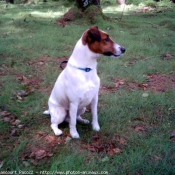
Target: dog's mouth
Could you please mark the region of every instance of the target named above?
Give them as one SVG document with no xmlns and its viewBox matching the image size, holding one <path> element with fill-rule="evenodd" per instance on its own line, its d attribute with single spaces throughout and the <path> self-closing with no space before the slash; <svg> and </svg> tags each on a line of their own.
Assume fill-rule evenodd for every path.
<svg viewBox="0 0 175 175">
<path fill-rule="evenodd" d="M 107 56 L 111 56 L 116 58 L 121 56 L 123 53 L 124 55 L 124 53 L 126 49 L 122 46 L 120 46 L 119 49 L 116 50 L 118 50 L 117 53 L 117 54 L 113 52 L 109 51 L 103 53 L 103 55 Z"/>
<path fill-rule="evenodd" d="M 116 54 L 112 52 L 104 52 L 103 55 L 108 56 L 115 57 L 116 58 L 121 56 L 122 54 L 123 53 L 119 54 Z"/>
<path fill-rule="evenodd" d="M 118 55 L 114 54 L 115 55 L 111 55 L 111 56 L 116 58 L 122 56 L 123 54 Z"/>
</svg>

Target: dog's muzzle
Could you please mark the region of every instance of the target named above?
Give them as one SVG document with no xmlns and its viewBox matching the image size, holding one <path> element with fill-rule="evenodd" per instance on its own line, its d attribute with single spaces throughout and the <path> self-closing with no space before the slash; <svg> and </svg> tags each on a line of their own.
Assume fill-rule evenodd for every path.
<svg viewBox="0 0 175 175">
<path fill-rule="evenodd" d="M 126 50 L 125 47 L 121 46 L 120 51 L 121 49 L 122 54 L 125 53 Z"/>
<path fill-rule="evenodd" d="M 108 52 L 104 52 L 103 55 L 108 56 L 118 57 L 125 53 L 126 50 L 125 47 L 121 46 L 117 49 L 117 53 L 114 53 L 110 51 Z"/>
</svg>

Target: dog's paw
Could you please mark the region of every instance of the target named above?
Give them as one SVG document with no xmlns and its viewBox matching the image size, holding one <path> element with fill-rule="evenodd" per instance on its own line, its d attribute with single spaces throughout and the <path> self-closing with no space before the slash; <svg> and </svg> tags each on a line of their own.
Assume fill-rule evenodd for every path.
<svg viewBox="0 0 175 175">
<path fill-rule="evenodd" d="M 78 121 L 84 124 L 89 124 L 90 123 L 89 120 L 85 119 L 84 119 L 80 116 L 78 116 L 77 119 Z"/>
<path fill-rule="evenodd" d="M 49 110 L 47 110 L 42 113 L 45 115 L 49 115 L 50 114 Z"/>
<path fill-rule="evenodd" d="M 77 139 L 81 137 L 79 136 L 78 132 L 73 132 L 75 133 L 70 133 L 72 138 L 73 138 Z"/>
<path fill-rule="evenodd" d="M 96 131 L 100 131 L 100 127 L 99 124 L 95 124 L 94 126 L 93 124 L 93 130 Z"/>
<path fill-rule="evenodd" d="M 83 119 L 82 123 L 87 124 L 91 123 L 90 122 L 89 120 L 85 119 Z"/>
<path fill-rule="evenodd" d="M 55 135 L 58 136 L 62 135 L 64 133 L 60 130 L 56 131 L 54 131 Z"/>
<path fill-rule="evenodd" d="M 63 133 L 60 129 L 54 128 L 55 129 L 52 128 L 56 136 L 59 136 L 63 134 Z"/>
<path fill-rule="evenodd" d="M 89 120 L 85 119 L 81 119 L 80 121 L 78 118 L 78 121 L 84 124 L 89 124 L 90 123 Z"/>
</svg>

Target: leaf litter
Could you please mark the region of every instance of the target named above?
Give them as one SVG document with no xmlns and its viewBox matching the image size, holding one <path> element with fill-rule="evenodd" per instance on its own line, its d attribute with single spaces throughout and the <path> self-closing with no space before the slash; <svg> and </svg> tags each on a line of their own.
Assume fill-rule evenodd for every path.
<svg viewBox="0 0 175 175">
<path fill-rule="evenodd" d="M 38 132 L 32 139 L 32 141 L 28 143 L 25 149 L 26 151 L 21 155 L 21 159 L 24 163 L 25 165 L 27 161 L 30 164 L 36 165 L 40 164 L 40 162 L 41 160 L 48 161 L 50 157 L 52 157 L 54 154 L 59 152 L 59 146 L 62 146 L 68 143 L 71 139 L 69 135 L 70 134 L 65 134 L 64 136 L 58 137 L 49 133 L 50 132 Z"/>
<path fill-rule="evenodd" d="M 113 79 L 114 85 L 113 87 L 105 85 L 101 85 L 100 92 L 100 93 L 107 92 L 114 92 L 120 89 L 126 89 L 132 91 L 141 90 L 145 91 L 148 90 L 161 93 L 175 88 L 175 77 L 174 75 L 158 74 L 152 74 L 148 75 L 144 75 L 146 76 L 146 82 L 142 83 L 138 83 L 133 81 L 134 82 L 128 82 L 124 79 L 120 78 Z M 143 94 L 143 97 L 148 96 L 147 94 Z"/>
<path fill-rule="evenodd" d="M 19 136 L 20 134 L 20 128 L 21 130 L 24 126 L 25 125 L 21 124 L 21 120 L 18 119 L 16 115 L 12 113 L 5 108 L 1 107 L 0 116 L 0 120 L 1 120 L 10 124 L 11 125 L 10 136 Z"/>
<path fill-rule="evenodd" d="M 170 137 L 170 141 L 175 141 L 175 130 L 171 133 Z"/>
<path fill-rule="evenodd" d="M 43 132 L 36 133 L 36 138 L 37 142 L 34 144 L 29 143 L 26 147 L 26 151 L 21 155 L 21 159 L 23 162 L 24 166 L 29 166 L 30 164 L 37 165 L 39 164 L 39 161 L 43 159 L 46 160 L 54 155 L 54 153 L 59 151 L 58 145 L 68 144 L 72 137 L 67 136 L 61 137 L 57 137 L 50 134 L 47 134 Z M 160 74 L 154 74 L 150 75 L 147 75 L 147 81 L 144 83 L 128 82 L 124 79 L 118 78 L 114 80 L 115 87 L 113 87 L 102 85 L 101 87 L 101 91 L 113 92 L 121 88 L 132 90 L 130 91 L 137 90 L 152 90 L 158 92 L 164 92 L 170 89 L 175 87 L 175 76 L 171 75 Z M 126 146 L 127 143 L 125 139 L 117 135 L 113 136 L 110 140 L 108 136 L 96 134 L 92 137 L 92 141 L 88 144 L 85 140 L 81 141 L 81 148 L 94 153 L 101 154 L 106 154 L 110 156 L 120 154 Z M 14 93 L 14 94 L 19 101 L 23 101 L 26 97 L 32 93 L 37 89 L 42 91 L 42 88 L 40 86 L 42 79 L 33 76 L 25 76 L 21 74 L 17 73 L 16 76 L 18 81 L 25 87 L 24 90 L 20 90 Z M 9 122 L 13 128 L 10 132 L 10 136 L 19 136 L 20 134 L 18 129 L 23 127 L 20 120 L 14 115 L 10 112 L 5 110 L 1 110 L 0 114 L 3 118 L 4 122 Z M 34 66 L 34 68 L 42 73 L 47 65 L 50 58 L 48 55 L 41 57 L 38 61 L 32 62 L 28 62 L 29 65 Z M 135 125 L 132 129 L 136 132 L 146 132 L 146 129 L 144 125 Z M 54 58 L 54 60 L 50 60 L 50 62 L 55 62 L 59 63 L 63 60 L 65 60 L 65 57 L 61 58 Z M 172 59 L 171 55 L 165 55 L 163 59 Z M 7 71 L 5 74 L 3 70 L 2 75 L 7 75 Z M 174 134 L 172 134 L 170 139 L 174 138 Z M 135 60 L 129 64 L 135 64 Z"/>
<path fill-rule="evenodd" d="M 39 77 L 43 76 L 39 76 L 44 72 L 46 67 L 49 62 L 58 63 L 56 64 L 59 68 L 59 63 L 60 63 L 68 57 L 56 58 L 51 59 L 48 55 L 44 55 L 35 61 L 29 61 L 27 64 L 33 68 L 35 68 L 33 72 L 37 71 L 37 76 L 32 74 L 27 76 L 22 73 L 21 73 L 13 68 L 9 68 L 4 65 L 2 70 L 1 68 L 0 71 L 0 76 L 13 75 L 15 76 L 17 81 L 23 86 L 23 89 L 14 92 L 14 96 L 17 100 L 21 102 L 25 100 L 29 95 L 36 91 L 40 91 L 45 92 L 41 86 L 40 86 L 42 81 L 44 81 Z M 30 164 L 37 165 L 39 164 L 39 161 L 43 159 L 46 160 L 54 155 L 55 152 L 58 152 L 58 145 L 61 145 L 68 144 L 72 138 L 68 135 L 67 135 L 63 137 L 57 137 L 50 134 L 47 134 L 40 132 L 36 135 L 37 138 L 33 139 L 34 136 L 32 136 L 32 141 L 36 143 L 29 143 L 26 145 L 24 153 L 22 153 L 21 157 L 22 163 L 23 161 L 24 166 L 30 166 Z M 18 145 L 19 143 L 18 139 L 21 134 L 21 129 L 25 129 L 25 127 L 17 117 L 16 115 L 15 115 L 4 107 L 5 106 L 0 106 L 0 120 L 1 120 L 10 124 L 10 126 L 9 135 L 5 134 L 0 134 L 1 138 L 2 146 L 11 149 L 14 145 Z M 10 139 L 14 144 L 8 145 L 7 140 L 8 139 L 9 140 Z"/>
<path fill-rule="evenodd" d="M 113 155 L 121 153 L 124 148 L 125 148 L 126 144 L 126 139 L 123 138 L 117 135 L 114 135 L 110 140 L 109 136 L 102 135 L 96 134 L 94 136 L 93 134 L 92 140 L 91 142 L 87 144 L 85 141 L 82 141 L 82 148 L 87 150 L 91 152 L 93 152 L 99 154 L 107 154 L 112 156 Z"/>
</svg>

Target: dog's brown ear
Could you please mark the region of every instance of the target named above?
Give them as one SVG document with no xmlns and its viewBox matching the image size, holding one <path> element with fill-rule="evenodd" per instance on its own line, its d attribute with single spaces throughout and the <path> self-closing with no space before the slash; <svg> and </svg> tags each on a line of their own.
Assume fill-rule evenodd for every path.
<svg viewBox="0 0 175 175">
<path fill-rule="evenodd" d="M 84 33 L 83 38 L 82 36 L 82 41 L 85 46 L 87 43 L 92 43 L 96 41 L 100 42 L 101 40 L 101 36 L 97 26 L 94 26 L 92 27 Z"/>
</svg>

